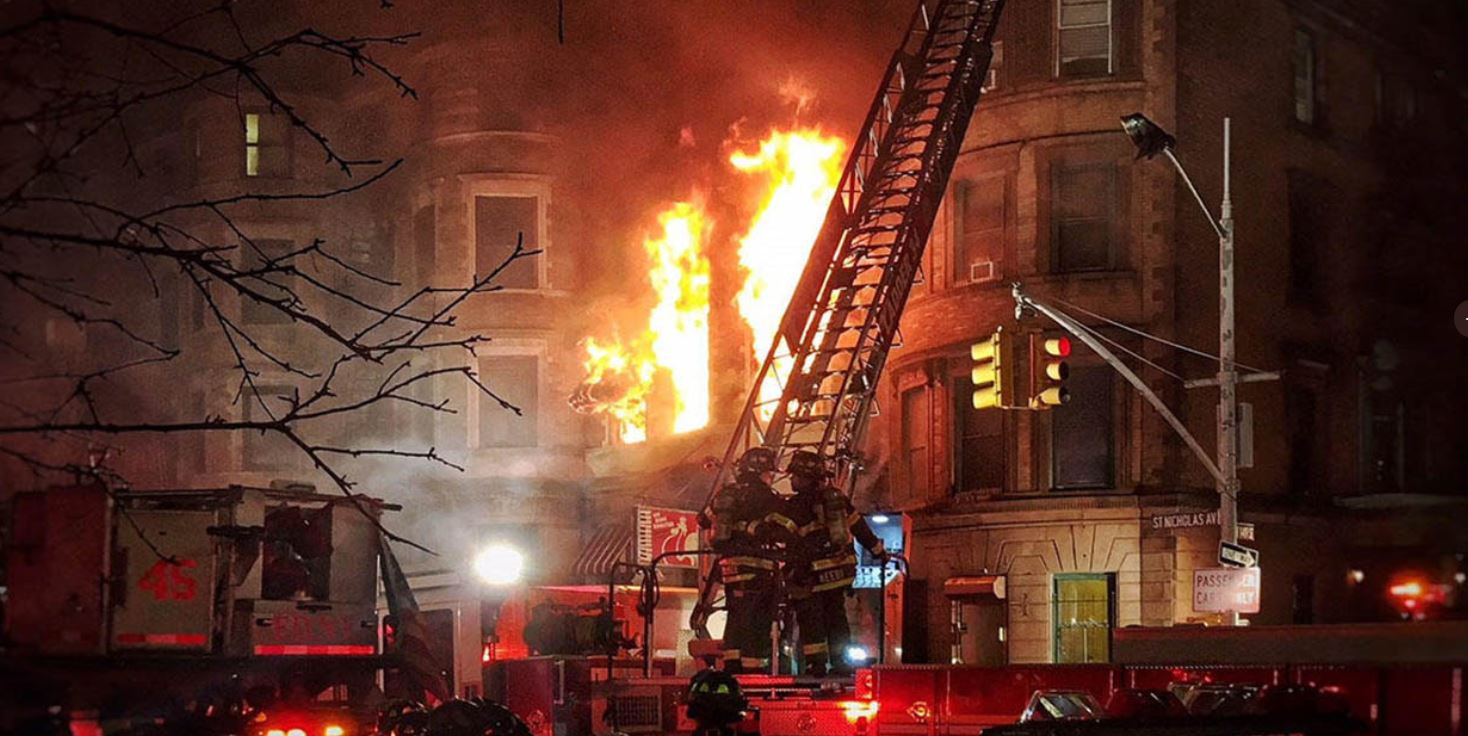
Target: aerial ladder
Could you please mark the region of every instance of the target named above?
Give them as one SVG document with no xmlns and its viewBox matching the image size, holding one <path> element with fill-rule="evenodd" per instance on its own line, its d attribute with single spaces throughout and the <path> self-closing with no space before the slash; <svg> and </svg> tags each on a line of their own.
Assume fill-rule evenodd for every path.
<svg viewBox="0 0 1468 736">
<path fill-rule="evenodd" d="M 774 449 L 782 465 L 797 450 L 815 451 L 831 463 L 838 483 L 850 490 L 859 466 L 857 449 L 873 411 L 876 388 L 887 357 L 898 338 L 899 321 L 911 289 L 919 274 L 922 255 L 970 121 L 979 101 L 993 53 L 992 42 L 1005 0 L 923 0 L 914 14 L 899 49 L 895 52 L 856 140 L 778 332 L 761 365 L 714 480 L 710 497 L 724 487 L 729 470 L 741 450 L 758 445 Z M 719 587 L 712 574 L 704 580 L 692 623 L 696 632 L 707 637 L 705 625 Z M 778 399 L 766 387 L 779 386 Z"/>
</svg>

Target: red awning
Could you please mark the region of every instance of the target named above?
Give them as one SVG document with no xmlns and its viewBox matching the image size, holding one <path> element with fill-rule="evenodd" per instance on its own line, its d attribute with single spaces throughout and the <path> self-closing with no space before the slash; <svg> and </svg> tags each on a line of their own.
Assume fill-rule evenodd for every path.
<svg viewBox="0 0 1468 736">
<path fill-rule="evenodd" d="M 572 570 L 576 576 L 592 583 L 605 583 L 609 578 L 617 562 L 635 562 L 634 546 L 634 529 L 629 525 L 605 525 L 594 530 L 586 540 Z M 618 580 L 630 579 L 632 573 L 629 571 L 618 574 Z"/>
</svg>

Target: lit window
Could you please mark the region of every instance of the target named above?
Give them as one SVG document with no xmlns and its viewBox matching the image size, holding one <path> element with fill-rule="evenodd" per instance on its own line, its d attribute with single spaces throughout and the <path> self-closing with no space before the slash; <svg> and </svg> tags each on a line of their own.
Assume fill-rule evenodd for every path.
<svg viewBox="0 0 1468 736">
<path fill-rule="evenodd" d="M 1112 73 L 1111 5 L 1109 0 L 1059 0 L 1058 26 L 1059 32 L 1058 57 L 1058 74 L 1063 77 L 1078 76 L 1102 76 Z"/>
<path fill-rule="evenodd" d="M 247 177 L 287 177 L 291 174 L 288 143 L 289 131 L 288 124 L 282 116 L 247 112 L 244 116 L 244 172 Z"/>
<path fill-rule="evenodd" d="M 1296 29 L 1293 58 L 1294 72 L 1294 115 L 1296 120 L 1312 126 L 1316 121 L 1316 96 L 1317 70 L 1314 38 L 1309 32 L 1302 29 Z"/>
</svg>

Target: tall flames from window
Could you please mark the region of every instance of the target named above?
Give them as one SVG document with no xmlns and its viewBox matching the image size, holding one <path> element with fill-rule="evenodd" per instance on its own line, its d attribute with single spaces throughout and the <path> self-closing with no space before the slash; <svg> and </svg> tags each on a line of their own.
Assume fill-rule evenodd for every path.
<svg viewBox="0 0 1468 736">
<path fill-rule="evenodd" d="M 795 289 L 840 178 L 845 143 L 812 130 L 773 133 L 751 153 L 735 152 L 729 160 L 734 169 L 766 182 L 766 194 L 747 232 L 740 238 L 739 261 L 748 274 L 736 300 L 739 312 L 753 333 L 754 361 L 762 361 L 775 339 L 783 314 Z M 760 388 L 760 408 L 767 418 L 773 411 L 773 404 L 780 396 L 780 378 L 789 374 L 790 358 L 779 360 Z"/>
<path fill-rule="evenodd" d="M 627 341 L 616 335 L 604 342 L 591 336 L 584 341 L 586 377 L 581 395 L 576 399 L 583 409 L 615 418 L 623 443 L 643 442 L 648 436 L 648 399 L 661 372 L 674 388 L 673 432 L 685 432 L 705 426 L 709 419 L 709 262 L 705 252 L 708 220 L 701 203 L 679 202 L 658 214 L 660 233 L 644 239 L 644 250 L 650 262 L 648 279 L 656 299 L 644 330 Z"/>
<path fill-rule="evenodd" d="M 641 333 L 625 338 L 615 334 L 607 339 L 588 338 L 584 341 L 586 380 L 574 401 L 581 410 L 613 417 L 624 444 L 647 439 L 649 404 L 665 380 L 675 394 L 672 432 L 681 433 L 706 426 L 710 417 L 708 217 L 699 203 L 678 203 L 658 215 L 662 233 L 644 242 L 649 261 L 648 279 L 657 300 Z M 759 144 L 732 152 L 727 159 L 732 173 L 748 179 L 757 195 L 750 209 L 753 214 L 743 228 L 735 228 L 743 282 L 735 299 L 736 309 L 753 334 L 753 361 L 763 361 L 807 259 L 840 176 L 846 144 L 811 127 L 772 131 Z M 777 399 L 780 387 L 771 381 L 761 388 L 762 399 Z M 789 365 L 776 365 L 776 372 L 783 376 Z"/>
</svg>

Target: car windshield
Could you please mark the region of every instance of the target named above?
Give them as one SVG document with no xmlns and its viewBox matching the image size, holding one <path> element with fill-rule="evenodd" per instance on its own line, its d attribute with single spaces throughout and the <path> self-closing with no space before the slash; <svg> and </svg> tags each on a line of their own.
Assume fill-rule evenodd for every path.
<svg viewBox="0 0 1468 736">
<path fill-rule="evenodd" d="M 1083 719 L 1095 717 L 1097 710 L 1090 696 L 1084 693 L 1059 692 L 1040 694 L 1039 703 L 1049 717 L 1058 720 Z"/>
</svg>

